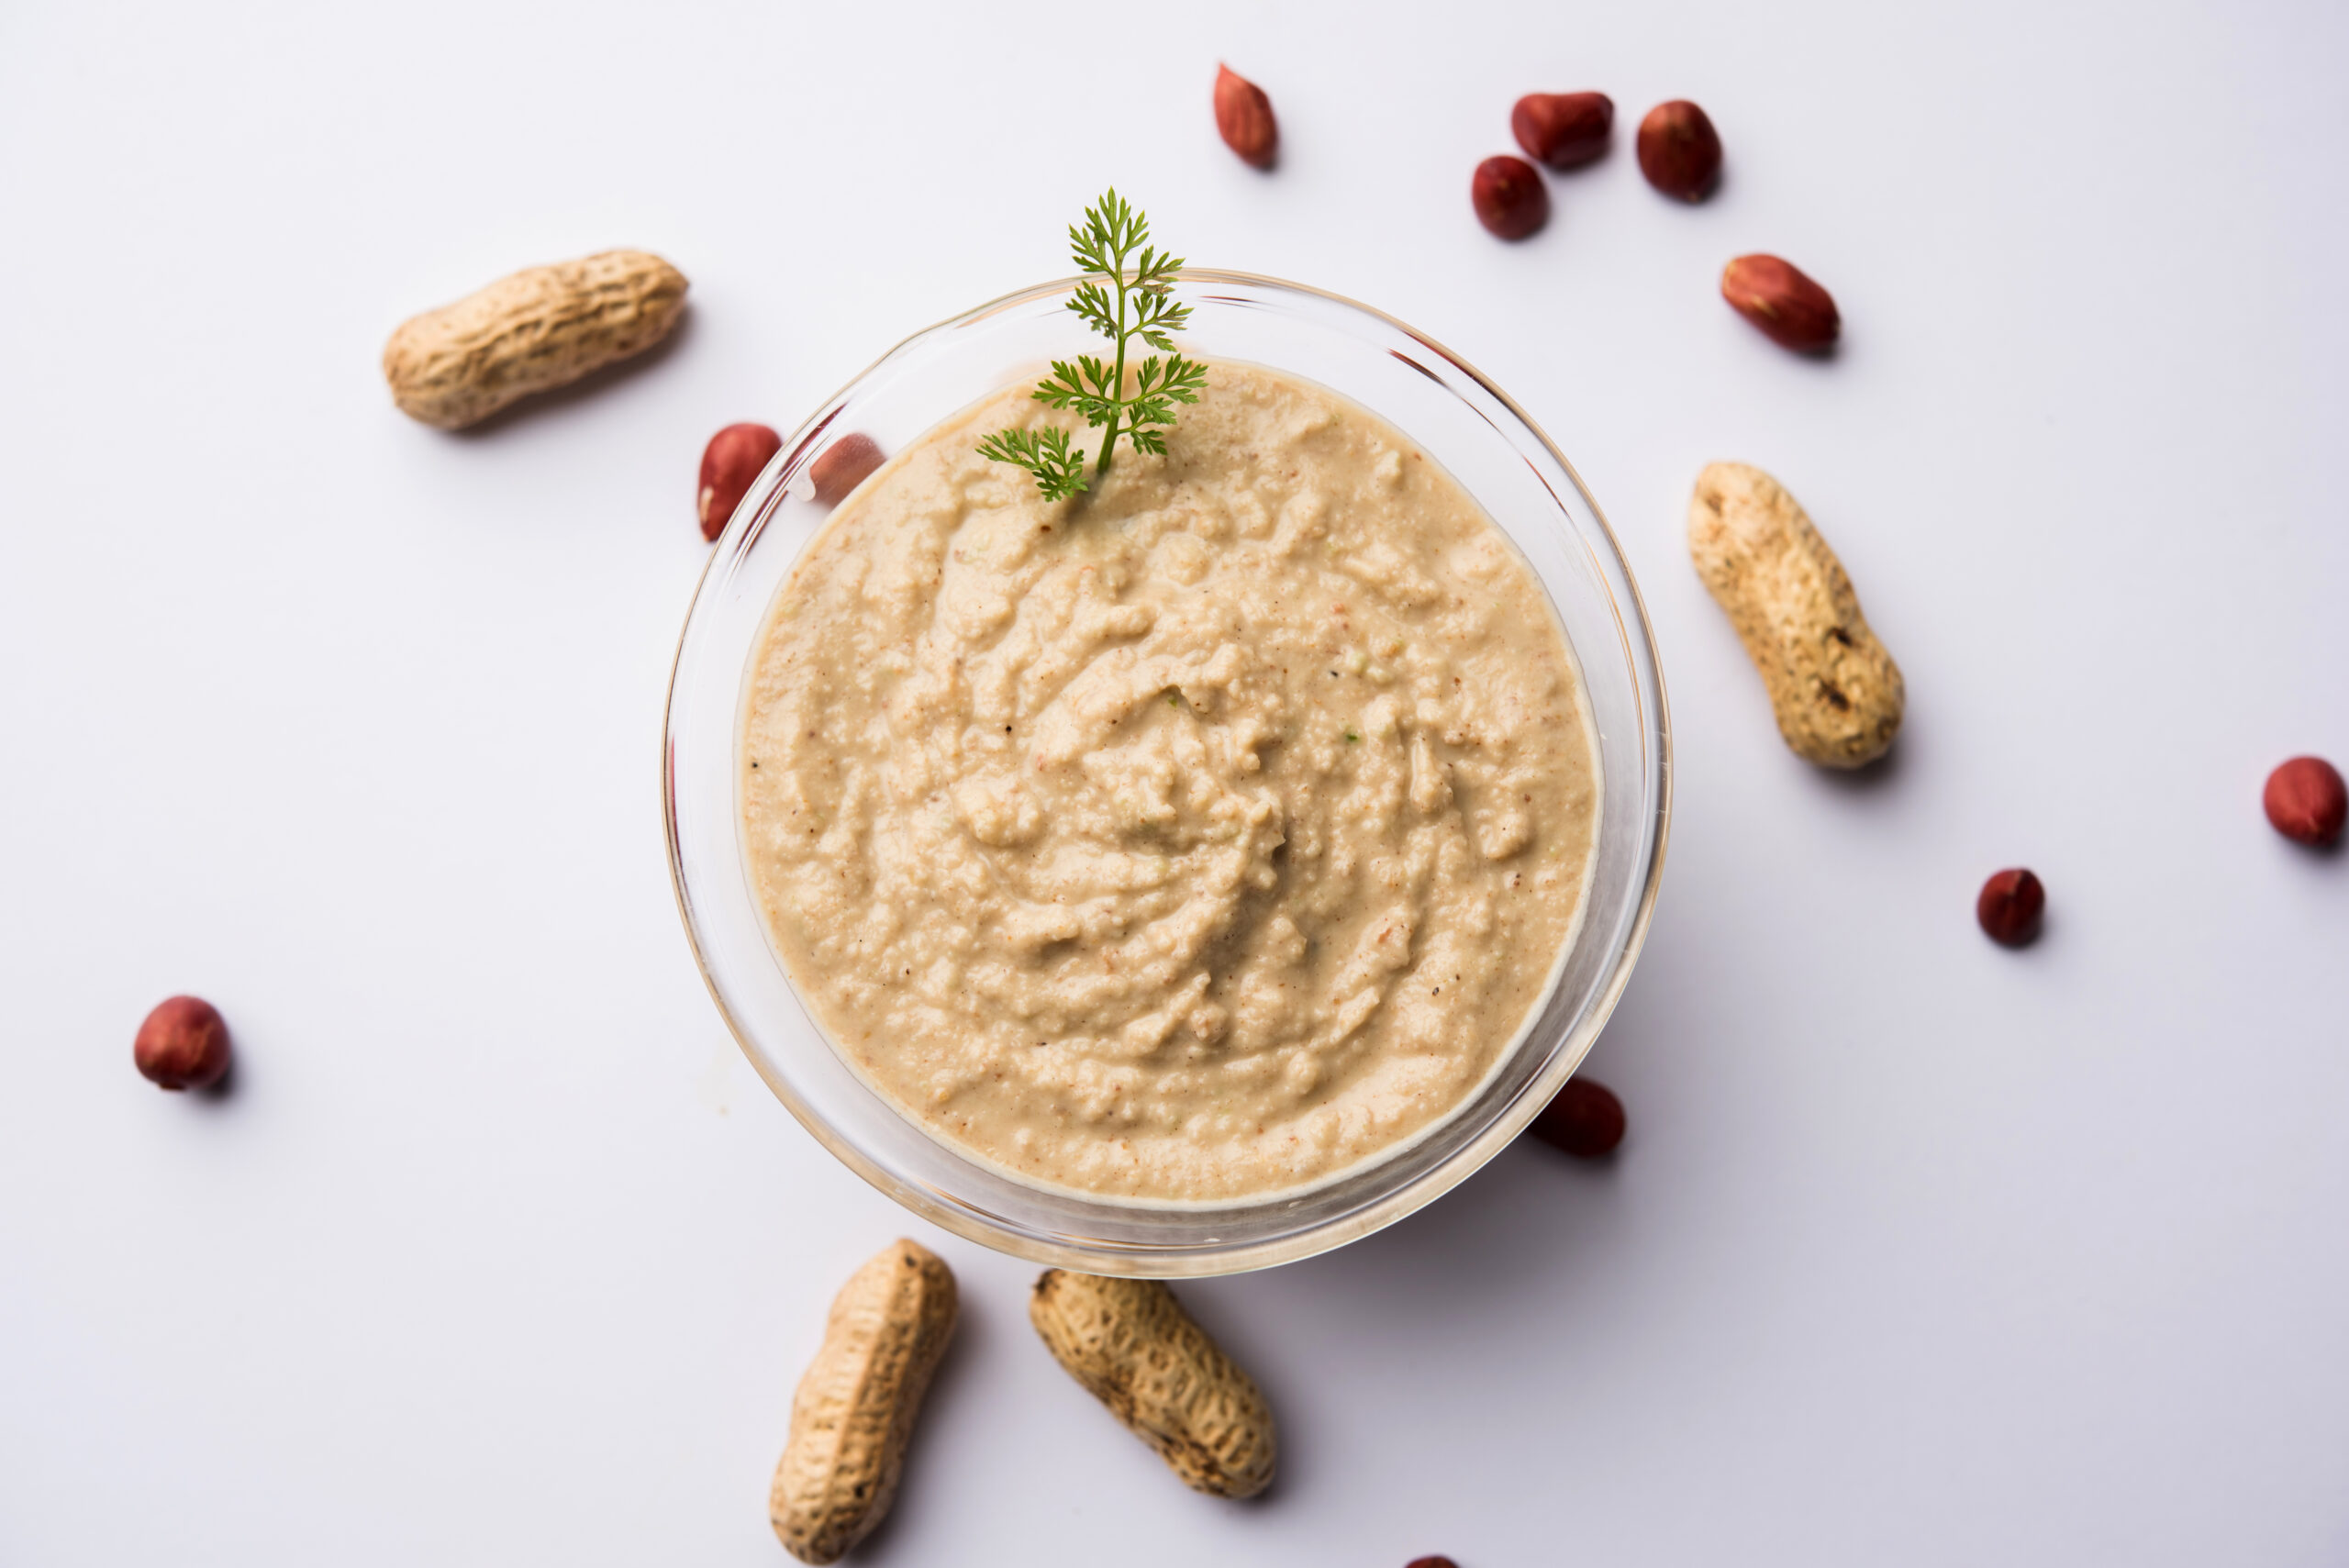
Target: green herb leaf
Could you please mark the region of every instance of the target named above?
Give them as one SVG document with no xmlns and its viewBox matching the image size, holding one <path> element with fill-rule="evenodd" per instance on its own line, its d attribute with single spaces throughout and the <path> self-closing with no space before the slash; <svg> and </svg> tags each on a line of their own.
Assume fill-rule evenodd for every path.
<svg viewBox="0 0 2349 1568">
<path fill-rule="evenodd" d="M 1071 252 L 1080 271 L 1104 281 L 1081 283 L 1067 307 L 1117 348 L 1112 361 L 1080 355 L 1074 363 L 1056 360 L 1031 396 L 1054 408 L 1077 412 L 1090 428 L 1107 428 L 1093 464 L 1096 476 L 1108 473 L 1120 434 L 1141 453 L 1165 454 L 1164 430 L 1176 423 L 1178 406 L 1197 403 L 1207 369 L 1177 353 L 1172 334 L 1186 328 L 1191 307 L 1174 299 L 1171 291 L 1184 260 L 1149 245 L 1148 220 L 1111 190 L 1086 210 L 1083 224 L 1070 228 Z M 1072 450 L 1066 431 L 1003 431 L 988 437 L 977 449 L 983 457 L 1028 469 L 1047 501 L 1061 501 L 1088 488 L 1083 451 Z M 1129 392 L 1128 347 L 1136 339 L 1159 352 L 1144 359 L 1134 371 Z"/>
<path fill-rule="evenodd" d="M 991 435 L 979 445 L 979 454 L 992 461 L 1008 462 L 1025 468 L 1036 476 L 1040 491 L 1047 501 L 1061 501 L 1087 488 L 1083 451 L 1071 450 L 1068 432 L 1055 428 L 1043 431 L 1007 430 Z"/>
</svg>

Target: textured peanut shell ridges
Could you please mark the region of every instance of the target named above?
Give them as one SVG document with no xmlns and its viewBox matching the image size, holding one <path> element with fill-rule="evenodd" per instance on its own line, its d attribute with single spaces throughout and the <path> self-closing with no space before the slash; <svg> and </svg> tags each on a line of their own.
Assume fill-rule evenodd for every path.
<svg viewBox="0 0 2349 1568">
<path fill-rule="evenodd" d="M 1030 1298 L 1030 1319 L 1056 1360 L 1120 1421 L 1155 1449 L 1186 1484 L 1202 1492 L 1234 1498 L 1252 1496 L 1270 1485 L 1275 1463 L 1275 1430 L 1269 1408 L 1253 1381 L 1214 1343 L 1162 1283 L 1050 1271 L 1041 1276 Z"/>
<path fill-rule="evenodd" d="M 954 1278 L 943 1261 L 910 1240 L 900 1240 L 864 1264 L 842 1288 L 830 1309 L 824 1343 L 798 1385 L 793 1405 L 790 1434 L 771 1486 L 770 1513 L 774 1530 L 787 1551 L 807 1563 L 836 1562 L 878 1524 L 894 1499 L 915 1417 L 955 1326 L 959 1300 Z"/>
<path fill-rule="evenodd" d="M 384 352 L 384 370 L 397 406 L 423 423 L 451 430 L 468 426 L 531 394 L 561 386 L 650 348 L 670 333 L 680 316 L 689 283 L 674 266 L 648 251 L 611 250 L 585 258 L 518 272 L 453 304 L 413 317 L 395 329 Z"/>
<path fill-rule="evenodd" d="M 1799 756 L 1823 766 L 1855 769 L 1882 756 L 1893 743 L 1905 710 L 1905 687 L 1899 669 L 1868 626 L 1842 564 L 1794 498 L 1765 472 L 1742 463 L 1717 462 L 1705 467 L 1698 479 L 1688 513 L 1689 547 L 1698 574 L 1725 611 L 1765 684 L 1783 738 Z"/>
</svg>

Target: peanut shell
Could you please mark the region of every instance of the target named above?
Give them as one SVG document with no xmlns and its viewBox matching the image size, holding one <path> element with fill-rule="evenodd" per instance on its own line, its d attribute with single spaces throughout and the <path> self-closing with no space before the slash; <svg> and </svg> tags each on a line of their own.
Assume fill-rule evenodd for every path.
<svg viewBox="0 0 2349 1568">
<path fill-rule="evenodd" d="M 1186 1485 L 1208 1494 L 1238 1498 L 1262 1492 L 1273 1478 L 1276 1454 L 1273 1416 L 1255 1383 L 1196 1324 L 1163 1284 L 1049 1270 L 1040 1278 L 1031 1296 L 1030 1318 L 1053 1357 L 1121 1422 L 1152 1446 Z"/>
<path fill-rule="evenodd" d="M 657 255 L 635 250 L 614 250 L 514 273 L 455 303 L 412 317 L 395 331 L 384 350 L 384 369 L 396 405 L 412 417 L 444 429 L 462 428 L 531 394 L 561 386 L 650 348 L 671 332 L 681 314 L 689 282 Z"/>
<path fill-rule="evenodd" d="M 957 1322 L 958 1295 L 953 1274 L 941 1259 L 910 1240 L 900 1240 L 864 1264 L 842 1288 L 830 1309 L 824 1343 L 798 1385 L 793 1403 L 790 1434 L 772 1483 L 769 1511 L 775 1533 L 791 1554 L 810 1564 L 836 1562 L 876 1526 L 895 1498 L 915 1417 Z"/>
<path fill-rule="evenodd" d="M 1844 568 L 1798 504 L 1768 474 L 1750 465 L 1718 462 L 1706 467 L 1698 478 L 1688 514 L 1689 546 L 1698 574 L 1725 611 L 1765 684 L 1783 739 L 1799 756 L 1825 767 L 1855 768 L 1879 758 L 1890 748 L 1905 711 L 1905 684 L 1896 663 L 1868 626 Z"/>
</svg>

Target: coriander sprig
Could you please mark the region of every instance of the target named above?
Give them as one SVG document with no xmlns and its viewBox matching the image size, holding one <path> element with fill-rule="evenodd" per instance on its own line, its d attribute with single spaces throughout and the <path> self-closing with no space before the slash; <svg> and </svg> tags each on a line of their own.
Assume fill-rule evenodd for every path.
<svg viewBox="0 0 2349 1568">
<path fill-rule="evenodd" d="M 1074 363 L 1058 360 L 1030 395 L 1056 408 L 1074 409 L 1091 428 L 1107 428 L 1094 463 L 1094 475 L 1107 475 L 1121 433 L 1139 452 L 1164 454 L 1164 429 L 1176 422 L 1176 406 L 1197 404 L 1206 367 L 1175 352 L 1171 333 L 1186 326 L 1190 306 L 1174 301 L 1170 289 L 1185 261 L 1150 247 L 1147 219 L 1111 190 L 1086 210 L 1084 226 L 1071 228 L 1072 254 L 1081 272 L 1104 281 L 1083 283 L 1067 306 L 1117 346 L 1113 361 L 1080 355 Z M 989 460 L 1013 463 L 1034 474 L 1045 500 L 1061 501 L 1088 488 L 1085 452 L 1072 448 L 1067 431 L 1004 430 L 985 438 L 977 450 Z M 1128 347 L 1135 338 L 1160 352 L 1141 360 L 1128 392 Z"/>
</svg>

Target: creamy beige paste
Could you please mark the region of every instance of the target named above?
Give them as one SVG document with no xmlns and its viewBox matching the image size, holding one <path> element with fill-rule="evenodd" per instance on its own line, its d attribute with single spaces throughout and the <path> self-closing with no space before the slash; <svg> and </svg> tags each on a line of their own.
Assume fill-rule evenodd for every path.
<svg viewBox="0 0 2349 1568">
<path fill-rule="evenodd" d="M 1486 1078 L 1544 992 L 1581 904 L 1598 801 L 1586 707 L 1562 632 L 1531 569 L 1464 492 L 1392 427 L 1323 389 L 1252 366 L 1218 361 L 1159 459 L 1123 450 L 1090 495 L 1046 505 L 1027 474 L 973 450 L 988 431 L 1063 420 L 1013 388 L 935 428 L 870 480 L 823 527 L 779 595 L 747 692 L 742 800 L 750 867 L 777 948 L 802 997 L 855 1069 L 932 1132 L 1030 1180 L 1108 1195 L 1178 1201 L 1247 1199 L 1330 1176 L 1430 1127 Z"/>
</svg>

